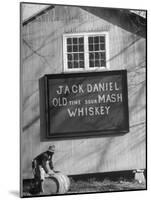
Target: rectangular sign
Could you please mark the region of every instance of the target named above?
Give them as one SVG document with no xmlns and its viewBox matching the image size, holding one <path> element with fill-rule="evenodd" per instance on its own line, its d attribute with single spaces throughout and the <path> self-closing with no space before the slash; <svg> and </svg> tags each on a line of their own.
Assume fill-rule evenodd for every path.
<svg viewBox="0 0 151 200">
<path fill-rule="evenodd" d="M 114 134 L 125 133 L 129 131 L 128 105 L 127 88 L 127 74 L 126 70 L 120 70 L 116 71 L 112 71 L 98 72 L 89 73 L 67 74 L 45 75 L 40 82 L 41 94 L 41 101 L 45 108 L 41 110 L 43 118 L 42 120 L 45 127 L 46 136 L 55 138 L 63 136 L 66 137 L 81 136 L 92 136 L 104 134 Z"/>
</svg>

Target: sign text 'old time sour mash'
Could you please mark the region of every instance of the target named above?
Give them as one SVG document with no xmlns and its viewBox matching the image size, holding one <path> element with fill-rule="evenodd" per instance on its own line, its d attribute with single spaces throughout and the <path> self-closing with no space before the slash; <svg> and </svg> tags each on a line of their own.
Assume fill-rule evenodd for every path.
<svg viewBox="0 0 151 200">
<path fill-rule="evenodd" d="M 46 99 L 48 107 L 47 106 L 48 118 L 47 120 L 49 128 L 49 134 L 53 136 L 57 134 L 65 134 L 69 135 L 74 133 L 78 135 L 82 133 L 89 134 L 95 134 L 95 132 L 105 133 L 106 132 L 110 133 L 115 132 L 125 132 L 128 128 L 128 113 L 127 90 L 127 85 L 126 70 L 121 70 L 119 71 L 114 71 L 76 74 L 52 75 L 45 76 L 47 85 L 47 92 Z"/>
</svg>

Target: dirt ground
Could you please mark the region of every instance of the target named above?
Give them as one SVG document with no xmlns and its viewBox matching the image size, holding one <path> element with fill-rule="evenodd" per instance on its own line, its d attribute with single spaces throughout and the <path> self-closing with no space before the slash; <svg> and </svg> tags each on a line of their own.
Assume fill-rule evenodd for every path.
<svg viewBox="0 0 151 200">
<path fill-rule="evenodd" d="M 94 178 L 92 178 L 86 181 L 82 180 L 78 180 L 76 181 L 71 178 L 70 177 L 70 181 L 71 183 L 70 188 L 67 194 L 85 193 L 106 192 L 120 191 L 139 190 L 145 190 L 146 188 L 146 184 L 144 183 L 139 183 L 133 180 L 129 181 L 130 180 L 126 180 L 120 179 L 116 181 L 112 181 L 107 179 L 102 180 L 104 181 L 99 181 Z M 22 185 L 24 185 L 23 190 L 23 196 L 36 196 L 45 195 L 43 194 L 39 194 L 38 190 L 36 190 L 34 184 L 33 186 L 33 182 L 27 182 Z"/>
<path fill-rule="evenodd" d="M 103 192 L 112 191 L 135 190 L 144 189 L 146 188 L 146 184 L 141 184 L 135 181 L 129 181 L 123 180 L 115 181 L 111 181 L 107 179 L 102 181 L 97 181 L 92 179 L 86 182 L 82 181 L 78 181 L 76 182 L 72 180 L 71 181 L 71 187 L 69 193 L 75 193 L 79 192 L 79 193 L 96 192 Z"/>
</svg>

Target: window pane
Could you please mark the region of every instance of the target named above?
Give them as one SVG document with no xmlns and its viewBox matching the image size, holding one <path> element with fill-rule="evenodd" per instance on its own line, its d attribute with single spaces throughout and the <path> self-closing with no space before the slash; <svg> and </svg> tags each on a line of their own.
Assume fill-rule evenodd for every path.
<svg viewBox="0 0 151 200">
<path fill-rule="evenodd" d="M 103 60 L 107 59 L 105 57 L 105 52 L 101 52 L 101 59 Z"/>
<path fill-rule="evenodd" d="M 82 60 L 84 60 L 84 54 L 82 53 L 79 54 L 79 59 Z"/>
<path fill-rule="evenodd" d="M 95 51 L 98 51 L 99 49 L 99 45 L 97 44 L 95 44 Z"/>
<path fill-rule="evenodd" d="M 73 46 L 69 45 L 67 47 L 67 52 L 72 52 L 72 47 Z"/>
<path fill-rule="evenodd" d="M 94 67 L 94 61 L 90 60 L 89 63 L 89 67 Z"/>
<path fill-rule="evenodd" d="M 74 68 L 78 68 L 78 61 L 74 61 Z"/>
<path fill-rule="evenodd" d="M 101 67 L 101 59 L 99 59 L 99 67 Z"/>
<path fill-rule="evenodd" d="M 90 60 L 94 59 L 94 53 L 89 53 L 89 58 Z"/>
<path fill-rule="evenodd" d="M 68 62 L 68 68 L 71 69 L 72 67 L 72 62 Z"/>
<path fill-rule="evenodd" d="M 99 54 L 99 59 L 101 59 L 102 55 L 101 57 L 102 52 L 97 53 Z"/>
<path fill-rule="evenodd" d="M 99 41 L 99 37 L 97 36 L 98 37 L 94 37 L 94 43 L 97 43 L 98 45 Z"/>
<path fill-rule="evenodd" d="M 99 53 L 97 53 L 99 52 L 95 53 L 95 59 L 99 59 Z"/>
<path fill-rule="evenodd" d="M 79 45 L 79 52 L 83 52 L 84 50 L 84 46 L 83 45 Z"/>
<path fill-rule="evenodd" d="M 72 44 L 72 38 L 67 38 L 67 44 Z"/>
<path fill-rule="evenodd" d="M 95 67 L 99 67 L 100 65 L 99 64 L 99 60 L 95 60 Z"/>
<path fill-rule="evenodd" d="M 73 44 L 77 44 L 77 38 L 73 38 Z"/>
<path fill-rule="evenodd" d="M 77 45 L 73 45 L 73 52 L 78 52 L 78 50 Z"/>
<path fill-rule="evenodd" d="M 79 64 L 80 64 L 80 68 L 84 68 L 84 61 L 80 61 Z"/>
<path fill-rule="evenodd" d="M 106 67 L 106 63 L 105 60 L 101 60 L 101 65 L 102 67 Z"/>
<path fill-rule="evenodd" d="M 93 43 L 91 46 L 89 43 L 89 51 L 93 51 L 94 50 L 93 47 Z"/>
<path fill-rule="evenodd" d="M 88 39 L 89 45 L 90 43 L 93 44 L 93 37 L 89 37 Z"/>
<path fill-rule="evenodd" d="M 103 44 L 100 44 L 100 50 L 105 50 L 105 44 L 101 43 Z"/>
<path fill-rule="evenodd" d="M 79 39 L 79 44 L 83 44 L 84 43 L 84 39 L 85 38 L 81 37 Z"/>
<path fill-rule="evenodd" d="M 74 54 L 73 57 L 74 55 L 74 61 L 77 60 L 78 60 L 78 54 Z"/>
<path fill-rule="evenodd" d="M 105 37 L 104 36 L 100 36 L 100 43 L 105 43 Z"/>
<path fill-rule="evenodd" d="M 72 54 L 68 54 L 68 60 L 71 61 L 72 59 Z"/>
</svg>

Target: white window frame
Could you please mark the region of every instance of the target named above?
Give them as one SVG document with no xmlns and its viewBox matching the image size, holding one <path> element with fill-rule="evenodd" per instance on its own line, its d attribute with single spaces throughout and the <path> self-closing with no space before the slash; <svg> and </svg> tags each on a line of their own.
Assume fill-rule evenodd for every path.
<svg viewBox="0 0 151 200">
<path fill-rule="evenodd" d="M 77 72 L 94 71 L 101 71 L 108 70 L 110 68 L 109 63 L 109 33 L 107 32 L 93 32 L 89 33 L 83 32 L 85 33 L 71 33 L 63 34 L 63 71 L 66 72 Z M 81 37 L 79 36 L 84 37 L 84 58 L 85 64 L 84 68 L 73 68 L 69 69 L 68 67 L 67 60 L 67 38 L 72 37 Z M 101 36 L 101 35 L 105 36 L 105 43 L 106 61 L 106 67 L 89 67 L 89 59 L 88 42 L 88 37 L 91 36 Z"/>
</svg>

